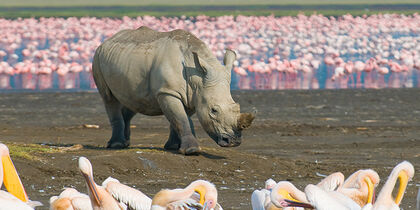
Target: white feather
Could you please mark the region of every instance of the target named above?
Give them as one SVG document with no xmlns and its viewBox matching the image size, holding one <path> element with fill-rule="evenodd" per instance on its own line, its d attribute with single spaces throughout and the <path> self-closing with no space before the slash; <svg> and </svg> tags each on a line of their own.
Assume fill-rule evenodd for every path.
<svg viewBox="0 0 420 210">
<path fill-rule="evenodd" d="M 141 192 L 135 189 L 120 183 L 119 181 L 111 177 L 109 177 L 103 182 L 102 186 L 117 200 L 123 203 L 129 207 L 129 208 L 137 210 L 149 210 L 151 209 L 152 199 L 151 199 L 147 196 Z"/>
<path fill-rule="evenodd" d="M 260 190 L 255 190 L 252 194 L 251 199 L 252 209 L 255 210 L 265 210 L 265 207 L 268 202 L 272 202 L 270 200 L 270 191 L 266 190 L 267 189 L 264 189 Z"/>
<path fill-rule="evenodd" d="M 33 208 L 26 203 L 20 200 L 11 194 L 5 191 L 0 191 L 0 210 L 9 210 L 13 209 L 26 210 L 33 210 Z"/>
<path fill-rule="evenodd" d="M 195 210 L 193 209 L 199 210 L 203 209 L 203 206 L 194 199 L 190 198 L 186 198 L 188 199 L 180 200 L 168 204 L 166 209 L 170 209 L 191 210 Z"/>
<path fill-rule="evenodd" d="M 319 187 L 315 185 L 310 184 L 305 188 L 305 192 L 307 199 L 310 203 L 312 205 L 318 210 L 332 210 L 330 209 L 339 210 L 349 210 L 354 208 L 349 207 L 342 203 L 342 198 L 343 200 L 345 196 L 341 194 L 343 197 L 340 196 L 340 193 L 334 194 L 334 195 L 323 190 Z M 359 205 L 357 209 L 358 209 L 360 210 L 360 209 Z"/>
<path fill-rule="evenodd" d="M 417 210 L 420 210 L 420 187 L 418 192 L 417 199 Z"/>
</svg>

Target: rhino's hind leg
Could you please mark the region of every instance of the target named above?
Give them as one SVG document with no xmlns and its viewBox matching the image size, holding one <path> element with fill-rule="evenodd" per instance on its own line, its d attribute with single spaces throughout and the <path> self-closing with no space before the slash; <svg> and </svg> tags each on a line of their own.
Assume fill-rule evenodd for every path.
<svg viewBox="0 0 420 210">
<path fill-rule="evenodd" d="M 124 132 L 125 140 L 129 142 L 130 141 L 130 137 L 131 133 L 130 126 L 131 119 L 133 118 L 136 113 L 125 107 L 122 108 L 122 113 L 124 121 Z"/>
<path fill-rule="evenodd" d="M 112 134 L 111 138 L 108 142 L 107 144 L 107 148 L 118 149 L 125 148 L 129 146 L 130 142 L 126 139 L 124 134 L 125 128 L 125 123 L 122 110 L 123 110 L 123 107 L 119 101 L 113 97 L 112 98 L 111 100 L 104 100 L 106 111 L 108 115 L 109 120 L 112 127 Z"/>
<path fill-rule="evenodd" d="M 180 143 L 178 149 L 179 152 L 186 155 L 191 155 L 200 153 L 201 150 L 194 136 L 191 126 L 189 118 L 186 113 L 183 104 L 179 99 L 174 97 L 170 95 L 160 95 L 158 98 L 159 103 L 162 110 L 166 117 L 169 121 L 171 125 L 171 133 L 167 143 L 165 145 L 165 149 L 171 149 L 177 147 L 177 141 L 181 142 Z M 177 136 L 178 138 L 174 137 Z"/>
</svg>

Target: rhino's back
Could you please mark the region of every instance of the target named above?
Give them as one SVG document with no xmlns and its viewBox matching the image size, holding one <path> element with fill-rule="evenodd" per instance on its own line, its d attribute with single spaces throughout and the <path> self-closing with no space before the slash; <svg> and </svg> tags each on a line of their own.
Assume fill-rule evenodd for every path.
<svg viewBox="0 0 420 210">
<path fill-rule="evenodd" d="M 150 75 L 153 70 L 153 62 L 157 48 L 162 47 L 161 40 L 166 38 L 165 34 L 153 31 L 147 28 L 141 28 L 136 30 L 124 30 L 119 32 L 107 40 L 97 49 L 96 53 L 98 57 L 100 69 L 101 73 L 106 84 L 113 96 L 117 98 L 123 105 L 137 112 L 149 115 L 160 115 L 161 111 L 152 91 L 151 86 Z"/>
<path fill-rule="evenodd" d="M 123 45 L 131 45 L 142 46 L 146 45 L 149 46 L 153 43 L 159 40 L 166 39 L 177 41 L 181 43 L 185 43 L 191 51 L 200 51 L 206 47 L 205 43 L 189 32 L 179 29 L 167 32 L 159 32 L 149 28 L 145 26 L 142 26 L 137 29 L 133 30 L 123 30 L 119 32 L 107 40 L 105 41 L 103 45 L 112 45 L 117 43 Z"/>
<path fill-rule="evenodd" d="M 124 105 L 131 109 L 144 114 L 153 115 L 161 114 L 159 106 L 155 97 L 157 86 L 169 86 L 166 84 L 157 84 L 165 80 L 151 79 L 159 71 L 159 67 L 164 59 L 173 59 L 174 55 L 165 54 L 168 50 L 168 43 L 179 43 L 180 49 L 178 56 L 182 57 L 185 52 L 192 50 L 197 51 L 205 45 L 203 42 L 188 32 L 181 30 L 177 30 L 169 32 L 158 32 L 146 27 L 140 27 L 139 29 L 133 30 L 124 30 L 119 32 L 107 40 L 98 48 L 96 52 L 99 62 L 100 69 L 106 84 L 114 96 Z M 175 80 L 182 80 L 182 72 L 178 69 L 172 69 L 180 72 L 168 72 L 164 75 L 174 75 L 180 78 L 171 78 Z"/>
<path fill-rule="evenodd" d="M 119 32 L 107 40 L 97 49 L 96 53 L 99 59 L 100 68 L 106 84 L 116 98 L 124 105 L 131 109 L 144 114 L 152 115 L 161 114 L 157 101 L 155 97 L 160 86 L 165 86 L 166 90 L 173 88 L 173 92 L 185 90 L 185 87 L 180 87 L 180 85 L 184 85 L 182 71 L 182 61 L 176 58 L 182 58 L 187 54 L 193 54 L 190 52 L 197 52 L 203 57 L 212 57 L 212 53 L 203 42 L 189 32 L 182 30 L 176 30 L 168 32 L 158 32 L 146 27 L 141 27 L 135 30 L 124 30 Z M 166 69 L 163 73 L 157 71 L 163 71 L 159 68 L 165 61 L 167 65 L 168 59 L 171 59 L 171 67 L 176 66 L 178 68 Z M 164 83 L 166 79 L 161 77 L 170 77 L 171 82 L 176 83 L 176 85 Z M 212 59 L 217 62 L 216 58 Z"/>
</svg>

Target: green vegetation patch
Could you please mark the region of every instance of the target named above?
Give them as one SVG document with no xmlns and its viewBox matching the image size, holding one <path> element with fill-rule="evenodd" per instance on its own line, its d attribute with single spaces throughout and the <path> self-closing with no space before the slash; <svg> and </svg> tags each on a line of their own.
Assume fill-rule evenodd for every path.
<svg viewBox="0 0 420 210">
<path fill-rule="evenodd" d="M 113 0 L 70 0 L 72 1 L 64 0 L 0 0 L 0 6 L 5 7 L 61 7 L 84 6 L 136 6 L 159 5 L 173 6 L 175 5 L 179 6 L 192 5 L 288 5 L 292 4 L 303 5 L 316 4 L 320 5 L 343 4 L 361 4 L 365 5 L 376 4 L 414 4 L 419 3 L 418 0 L 315 0 L 317 1 L 311 0 L 210 0 L 168 0 L 121 0 L 117 1 Z"/>
<path fill-rule="evenodd" d="M 266 16 L 273 15 L 278 17 L 281 16 L 295 16 L 299 14 L 311 15 L 312 14 L 322 14 L 326 16 L 339 16 L 347 14 L 350 14 L 354 16 L 391 13 L 404 14 L 408 15 L 420 12 L 420 4 L 410 7 L 412 8 L 398 7 L 374 8 L 354 7 L 347 9 L 343 8 L 335 9 L 327 7 L 326 9 L 312 7 L 296 9 L 297 8 L 285 9 L 278 9 L 262 8 L 258 7 L 258 9 L 244 9 L 226 8 L 222 10 L 218 9 L 209 8 L 185 10 L 179 8 L 171 9 L 167 7 L 161 10 L 153 9 L 145 10 L 137 8 L 115 7 L 117 8 L 47 8 L 41 9 L 41 8 L 32 10 L 28 8 L 23 9 L 21 8 L 6 9 L 6 8 L 0 9 L 0 17 L 7 18 L 24 18 L 33 17 L 37 18 L 42 17 L 84 17 L 88 16 L 93 17 L 106 17 L 119 18 L 125 16 L 131 17 L 144 16 L 146 15 L 159 17 L 163 16 L 172 17 L 206 15 L 211 17 L 228 15 L 239 16 L 237 15 L 256 16 Z"/>
<path fill-rule="evenodd" d="M 42 159 L 42 155 L 46 154 L 62 152 L 60 150 L 55 148 L 50 148 L 52 147 L 36 144 L 22 144 L 12 143 L 10 144 L 5 144 L 7 145 L 9 149 L 10 155 L 12 159 L 17 158 L 32 160 L 38 160 Z"/>
</svg>

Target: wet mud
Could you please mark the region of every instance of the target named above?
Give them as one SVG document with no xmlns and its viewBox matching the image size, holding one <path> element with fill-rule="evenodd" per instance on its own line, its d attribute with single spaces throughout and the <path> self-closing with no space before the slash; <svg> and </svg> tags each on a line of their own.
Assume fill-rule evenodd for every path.
<svg viewBox="0 0 420 210">
<path fill-rule="evenodd" d="M 217 146 L 202 129 L 197 119 L 193 119 L 203 153 L 198 156 L 184 156 L 163 150 L 163 146 L 169 134 L 169 125 L 164 116 L 152 117 L 136 115 L 133 120 L 131 145 L 129 149 L 119 150 L 108 150 L 104 148 L 112 132 L 98 92 L 68 93 L 0 93 L 0 141 L 10 145 L 13 159 L 30 198 L 43 202 L 45 206 L 38 209 L 48 209 L 48 201 L 51 196 L 59 194 L 64 187 L 74 187 L 83 192 L 87 191 L 83 178 L 77 168 L 77 157 L 84 156 L 92 161 L 95 180 L 100 185 L 109 175 L 152 196 L 163 188 L 184 187 L 195 179 L 205 179 L 214 183 L 218 189 L 220 202 L 224 209 L 251 209 L 250 197 L 253 190 L 261 188 L 267 178 L 291 181 L 301 189 L 309 183 L 316 183 L 325 175 L 338 171 L 342 172 L 347 176 L 359 169 L 371 168 L 377 171 L 381 178 L 380 189 L 394 166 L 405 159 L 414 165 L 416 173 L 414 179 L 409 184 L 401 206 L 405 209 L 414 209 L 416 194 L 420 185 L 420 89 L 396 89 L 360 90 L 272 91 L 232 91 L 234 99 L 241 104 L 241 111 L 250 111 L 255 107 L 258 111 L 257 118 L 249 130 L 244 131 L 242 145 L 234 148 L 222 148 Z M 99 125 L 99 128 L 89 128 L 84 124 Z"/>
</svg>

